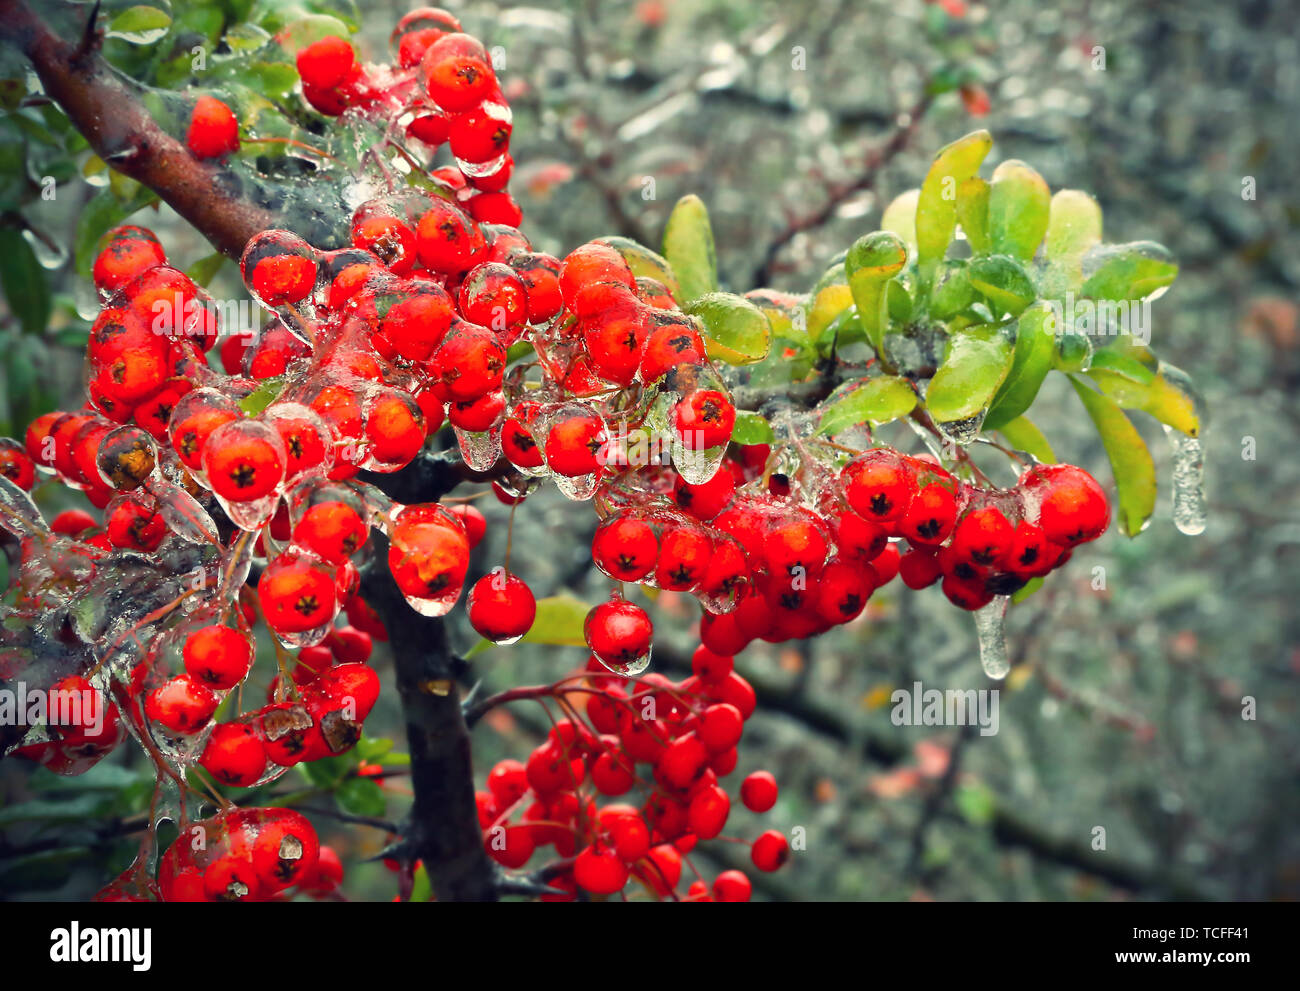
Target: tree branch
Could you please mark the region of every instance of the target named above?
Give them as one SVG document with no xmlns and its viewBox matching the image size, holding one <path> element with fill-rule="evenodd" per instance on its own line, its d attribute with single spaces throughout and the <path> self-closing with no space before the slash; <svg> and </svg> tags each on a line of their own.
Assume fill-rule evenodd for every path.
<svg viewBox="0 0 1300 991">
<path fill-rule="evenodd" d="M 818 210 L 789 222 L 769 244 L 751 281 L 754 286 L 762 287 L 769 284 L 777 260 L 781 252 L 798 234 L 818 228 L 830 220 L 843 202 L 853 195 L 873 185 L 880 171 L 906 147 L 915 133 L 933 98 L 928 93 L 907 113 L 907 122 L 898 126 L 886 141 L 868 154 L 857 176 L 848 182 L 830 187 L 825 202 Z"/>
<path fill-rule="evenodd" d="M 484 849 L 474 792 L 470 738 L 455 688 L 461 662 L 451 651 L 443 619 L 420 616 L 412 610 L 398 588 L 387 565 L 387 540 L 377 533 L 373 535 L 376 567 L 367 568 L 362 580 L 362 593 L 387 626 L 406 725 L 414 802 L 402 832 L 412 854 L 424 862 L 438 901 L 492 901 L 499 895 L 497 872 Z"/>
<path fill-rule="evenodd" d="M 62 40 L 21 0 L 0 0 L 0 40 L 19 48 L 30 61 L 48 96 L 56 101 L 96 153 L 118 171 L 152 189 L 222 252 L 237 260 L 250 236 L 276 225 L 272 213 L 230 191 L 233 174 L 218 165 L 206 163 L 193 156 L 184 143 L 162 129 L 145 108 L 137 94 L 85 40 L 96 38 L 92 20 L 84 37 L 75 43 Z"/>
</svg>

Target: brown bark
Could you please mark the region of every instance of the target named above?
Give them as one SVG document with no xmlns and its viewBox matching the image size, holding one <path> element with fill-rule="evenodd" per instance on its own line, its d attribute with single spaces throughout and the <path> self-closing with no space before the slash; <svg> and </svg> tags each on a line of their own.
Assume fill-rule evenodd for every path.
<svg viewBox="0 0 1300 991">
<path fill-rule="evenodd" d="M 57 103 L 98 155 L 118 171 L 152 189 L 222 252 L 237 260 L 250 236 L 275 225 L 271 212 L 227 190 L 232 174 L 217 164 L 202 161 L 191 154 L 184 142 L 163 130 L 140 101 L 137 90 L 115 72 L 95 50 L 93 26 L 88 25 L 87 37 L 77 44 L 58 38 L 22 0 L 0 0 L 0 40 L 23 51 L 43 84 L 46 94 Z"/>
</svg>

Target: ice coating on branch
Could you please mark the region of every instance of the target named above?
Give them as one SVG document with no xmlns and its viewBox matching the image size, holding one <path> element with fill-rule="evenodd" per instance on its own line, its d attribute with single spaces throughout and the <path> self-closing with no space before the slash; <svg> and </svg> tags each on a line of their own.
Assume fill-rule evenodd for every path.
<svg viewBox="0 0 1300 991">
<path fill-rule="evenodd" d="M 974 615 L 982 668 L 988 677 L 999 680 L 1006 677 L 1011 667 L 1005 637 L 1005 619 L 1009 596 L 995 596 L 988 604 L 975 611 Z"/>
<path fill-rule="evenodd" d="M 1185 535 L 1198 535 L 1204 532 L 1207 524 L 1207 515 L 1204 485 L 1204 458 L 1201 438 L 1189 436 L 1167 425 L 1163 429 L 1170 443 L 1173 457 L 1173 519 L 1178 530 Z"/>
</svg>

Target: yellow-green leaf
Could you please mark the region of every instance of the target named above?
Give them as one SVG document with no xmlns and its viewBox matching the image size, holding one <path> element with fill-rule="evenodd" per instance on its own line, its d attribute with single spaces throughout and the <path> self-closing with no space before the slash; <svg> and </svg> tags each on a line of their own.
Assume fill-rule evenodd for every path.
<svg viewBox="0 0 1300 991">
<path fill-rule="evenodd" d="M 1083 258 L 1084 271 L 1089 274 L 1081 289 L 1082 295 L 1091 299 L 1120 301 L 1145 299 L 1173 282 L 1180 268 L 1167 248 L 1155 242 L 1142 241 L 1096 249 Z"/>
<path fill-rule="evenodd" d="M 977 176 L 973 176 L 958 184 L 957 219 L 974 253 L 979 254 L 989 253 L 991 249 L 988 225 L 988 217 L 990 190 L 990 183 Z"/>
<path fill-rule="evenodd" d="M 969 419 L 987 410 L 1008 372 L 1013 356 L 1013 346 L 998 330 L 989 328 L 969 328 L 951 336 L 945 361 L 931 380 L 925 398 L 926 406 L 936 423 L 947 423 Z"/>
<path fill-rule="evenodd" d="M 1083 280 L 1081 262 L 1083 254 L 1101 242 L 1102 233 L 1102 214 L 1099 204 L 1091 195 L 1078 190 L 1064 189 L 1054 193 L 1050 203 L 1048 227 L 1045 238 L 1045 251 L 1048 259 L 1047 288 L 1051 295 L 1059 296 L 1068 291 L 1078 290 Z"/>
<path fill-rule="evenodd" d="M 692 194 L 681 198 L 674 207 L 665 228 L 663 244 L 663 254 L 676 277 L 681 291 L 676 300 L 682 305 L 708 293 L 716 292 L 718 288 L 716 255 L 713 235 L 706 207 L 699 197 Z"/>
<path fill-rule="evenodd" d="M 1131 538 L 1141 531 L 1154 511 L 1157 485 L 1154 464 L 1145 442 L 1126 414 L 1115 401 L 1087 385 L 1079 375 L 1071 375 L 1071 382 L 1096 426 L 1111 464 L 1118 492 L 1120 529 Z"/>
<path fill-rule="evenodd" d="M 132 44 L 150 44 L 162 38 L 166 33 L 172 22 L 171 16 L 165 11 L 156 7 L 141 4 L 130 7 L 113 16 L 108 24 L 105 37 L 117 38 Z"/>
<path fill-rule="evenodd" d="M 864 423 L 879 424 L 898 419 L 910 413 L 918 401 L 915 391 L 907 380 L 899 376 L 882 376 L 867 380 L 826 405 L 822 412 L 818 432 L 822 434 L 833 435 L 852 426 Z"/>
<path fill-rule="evenodd" d="M 803 318 L 801 309 L 807 301 L 807 296 L 782 292 L 778 290 L 764 288 L 750 291 L 744 297 L 760 309 L 767 317 L 774 336 L 804 345 L 808 344 L 807 321 Z"/>
<path fill-rule="evenodd" d="M 674 298 L 678 300 L 681 289 L 678 280 L 666 258 L 650 249 L 627 237 L 612 235 L 597 240 L 614 248 L 621 254 L 634 276 L 653 278 L 664 284 Z"/>
<path fill-rule="evenodd" d="M 773 430 L 769 422 L 762 416 L 755 412 L 742 410 L 737 412 L 731 439 L 734 443 L 741 445 L 770 444 L 775 438 Z"/>
<path fill-rule="evenodd" d="M 1125 371 L 1118 370 L 1116 362 L 1110 358 L 1105 362 L 1098 362 L 1107 351 L 1098 351 L 1087 374 L 1097 383 L 1101 391 L 1123 408 L 1140 410 L 1178 431 L 1192 437 L 1198 436 L 1200 428 L 1197 393 L 1188 376 L 1175 366 L 1162 363 L 1156 373 L 1137 362 L 1131 362 L 1145 373 L 1145 378 L 1141 378 L 1125 364 Z"/>
<path fill-rule="evenodd" d="M 1020 314 L 1037 296 L 1037 291 L 1032 279 L 1022 266 L 1014 259 L 1005 255 L 993 255 L 973 259 L 968 266 L 970 282 L 988 301 L 999 309 L 1011 315 Z"/>
<path fill-rule="evenodd" d="M 1016 418 L 1029 409 L 1052 366 L 1055 354 L 1055 324 L 1053 311 L 1047 302 L 1039 302 L 1022 313 L 1018 320 L 1012 366 L 993 401 L 984 422 L 985 429 L 995 429 Z"/>
<path fill-rule="evenodd" d="M 923 281 L 928 279 L 927 273 L 946 252 L 955 232 L 957 193 L 960 184 L 975 175 L 992 146 L 992 138 L 988 130 L 979 130 L 966 135 L 944 147 L 936 154 L 924 180 L 918 197 L 916 213 L 916 236 Z"/>
<path fill-rule="evenodd" d="M 850 291 L 866 336 L 874 349 L 878 350 L 887 320 L 885 310 L 885 286 L 907 263 L 907 246 L 895 233 L 881 230 L 865 236 L 857 240 L 848 251 L 844 265 Z"/>
<path fill-rule="evenodd" d="M 1048 227 L 1051 196 L 1047 183 L 1037 171 L 1019 160 L 1009 160 L 1000 164 L 993 173 L 988 202 L 988 227 L 992 252 L 1007 254 L 1026 261 L 1033 259 Z"/>
<path fill-rule="evenodd" d="M 883 211 L 880 225 L 882 230 L 893 232 L 907 245 L 912 255 L 917 253 L 917 234 L 916 221 L 917 207 L 920 194 L 920 189 L 912 189 L 899 194 Z"/>
<path fill-rule="evenodd" d="M 704 324 L 704 337 L 708 356 L 733 365 L 740 365 L 761 361 L 768 355 L 771 343 L 771 328 L 767 318 L 757 306 L 740 296 L 728 293 L 712 292 L 699 297 L 682 307 L 684 312 L 698 317 Z"/>
<path fill-rule="evenodd" d="M 1046 438 L 1033 422 L 1022 415 L 1011 421 L 1003 424 L 998 430 L 1013 449 L 1029 453 L 1043 463 L 1057 463 L 1054 452 Z"/>
</svg>

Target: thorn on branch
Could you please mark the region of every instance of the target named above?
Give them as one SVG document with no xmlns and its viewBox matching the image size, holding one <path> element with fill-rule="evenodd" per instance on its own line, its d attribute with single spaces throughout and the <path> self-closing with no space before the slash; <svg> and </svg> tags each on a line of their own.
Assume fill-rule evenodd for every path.
<svg viewBox="0 0 1300 991">
<path fill-rule="evenodd" d="M 78 47 L 74 50 L 71 60 L 73 64 L 79 64 L 97 50 L 102 39 L 102 35 L 97 29 L 97 23 L 101 5 L 101 0 L 95 0 L 89 13 Z"/>
</svg>

